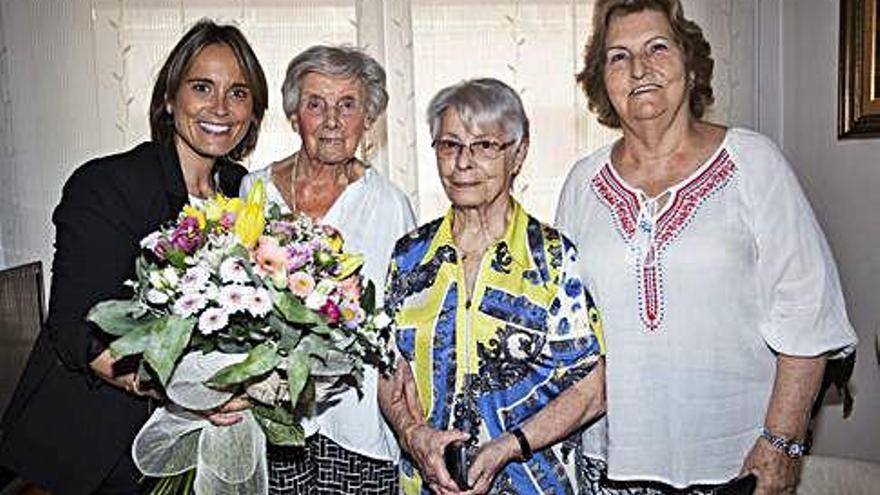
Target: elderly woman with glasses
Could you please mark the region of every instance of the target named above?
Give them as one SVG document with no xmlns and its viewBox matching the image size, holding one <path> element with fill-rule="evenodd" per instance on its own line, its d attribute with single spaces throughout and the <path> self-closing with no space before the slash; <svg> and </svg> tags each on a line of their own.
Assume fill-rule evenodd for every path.
<svg viewBox="0 0 880 495">
<path fill-rule="evenodd" d="M 268 203 L 275 203 L 284 211 L 306 214 L 314 221 L 334 227 L 342 233 L 347 249 L 364 255 L 363 275 L 379 288 L 377 296 L 381 302 L 384 277 L 394 241 L 416 225 L 407 196 L 369 164 L 354 156 L 365 133 L 384 111 L 388 100 L 383 69 L 374 59 L 354 48 L 341 46 L 313 46 L 295 57 L 289 64 L 282 89 L 284 111 L 302 142 L 301 148 L 294 154 L 246 176 L 242 182 L 242 195 L 246 195 L 256 180 L 261 179 L 266 185 Z M 305 449 L 276 448 L 269 451 L 270 491 L 281 493 L 398 493 L 396 460 L 400 454 L 395 439 L 379 412 L 376 400 L 377 373 L 367 368 L 360 396 L 354 389 L 333 397 L 332 404 L 319 405 L 317 414 L 306 421 L 307 445 Z"/>
<path fill-rule="evenodd" d="M 579 458 L 580 440 L 572 433 L 604 410 L 604 373 L 600 350 L 600 320 L 590 295 L 575 272 L 577 256 L 571 243 L 554 229 L 531 217 L 511 196 L 512 184 L 526 157 L 529 145 L 528 122 L 519 97 L 510 87 L 494 79 L 469 80 L 441 90 L 429 104 L 428 117 L 440 178 L 452 206 L 446 215 L 421 227 L 396 243 L 388 276 L 386 307 L 396 323 L 396 343 L 401 356 L 393 374 L 380 380 L 380 406 L 396 431 L 406 455 L 401 461 L 402 487 L 406 494 L 429 488 L 438 493 L 576 493 L 574 462 Z M 463 456 L 467 469 L 451 474 L 443 458 L 446 450 Z"/>
</svg>

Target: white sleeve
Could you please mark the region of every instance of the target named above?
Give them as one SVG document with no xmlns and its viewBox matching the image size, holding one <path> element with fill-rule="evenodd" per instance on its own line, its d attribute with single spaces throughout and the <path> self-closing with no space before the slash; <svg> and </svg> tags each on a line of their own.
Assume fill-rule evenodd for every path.
<svg viewBox="0 0 880 495">
<path fill-rule="evenodd" d="M 568 237 L 573 240 L 577 237 L 573 231 L 576 227 L 576 223 L 572 217 L 571 212 L 576 211 L 575 205 L 580 174 L 578 172 L 578 163 L 570 171 L 563 185 L 557 205 L 554 225 Z"/>
<path fill-rule="evenodd" d="M 248 193 L 253 185 L 255 178 L 255 173 L 249 173 L 243 177 L 240 185 L 239 194 L 239 198 L 245 199 Z"/>
<path fill-rule="evenodd" d="M 768 177 L 765 183 L 770 185 L 756 200 L 753 221 L 758 259 L 757 272 L 764 314 L 760 330 L 767 344 L 777 352 L 798 356 L 815 356 L 829 351 L 843 356 L 852 349 L 857 341 L 855 333 L 848 320 L 836 266 L 828 244 L 807 200 L 784 156 L 773 144 L 767 152 L 758 154 L 768 162 L 753 164 L 767 172 Z"/>
</svg>

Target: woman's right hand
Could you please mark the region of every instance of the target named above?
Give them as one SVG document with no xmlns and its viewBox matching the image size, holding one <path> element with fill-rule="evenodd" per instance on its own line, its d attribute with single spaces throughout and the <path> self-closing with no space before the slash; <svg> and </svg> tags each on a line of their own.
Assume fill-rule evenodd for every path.
<svg viewBox="0 0 880 495">
<path fill-rule="evenodd" d="M 239 395 L 234 397 L 219 407 L 209 410 L 195 412 L 209 421 L 216 426 L 229 426 L 240 422 L 243 418 L 242 412 L 252 407 L 252 404 L 246 395 Z"/>
<path fill-rule="evenodd" d="M 464 441 L 469 438 L 469 434 L 458 430 L 436 430 L 423 422 L 412 427 L 405 435 L 405 443 L 410 454 L 417 464 L 422 480 L 436 493 L 440 495 L 452 495 L 462 493 L 448 472 L 445 465 L 444 453 L 448 444 L 458 441 Z"/>
</svg>

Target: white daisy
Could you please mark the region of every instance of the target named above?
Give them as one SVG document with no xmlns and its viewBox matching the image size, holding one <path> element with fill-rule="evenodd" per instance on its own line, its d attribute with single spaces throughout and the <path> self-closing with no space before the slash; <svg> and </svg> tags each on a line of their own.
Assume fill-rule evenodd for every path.
<svg viewBox="0 0 880 495">
<path fill-rule="evenodd" d="M 306 299 L 305 304 L 308 308 L 317 311 L 324 305 L 330 295 L 336 289 L 336 282 L 326 279 L 325 279 L 320 281 Z"/>
<path fill-rule="evenodd" d="M 245 310 L 249 305 L 250 301 L 253 296 L 254 290 L 252 287 L 234 284 L 230 284 L 222 287 L 217 298 L 218 303 L 230 314 Z"/>
<path fill-rule="evenodd" d="M 252 315 L 256 317 L 263 317 L 271 311 L 273 305 L 270 297 L 270 293 L 266 289 L 261 287 L 252 292 L 246 307 L 247 311 Z"/>
<path fill-rule="evenodd" d="M 201 291 L 210 279 L 210 271 L 202 266 L 198 265 L 188 269 L 180 281 L 180 290 L 185 293 L 190 292 L 196 292 Z"/>
<path fill-rule="evenodd" d="M 220 265 L 219 269 L 221 280 L 225 283 L 247 283 L 250 281 L 241 258 L 226 258 Z"/>
<path fill-rule="evenodd" d="M 203 293 L 205 297 L 212 301 L 216 301 L 219 296 L 219 289 L 217 285 L 209 281 L 203 288 Z"/>
<path fill-rule="evenodd" d="M 163 305 L 169 302 L 169 297 L 166 293 L 156 289 L 152 288 L 147 291 L 146 296 L 147 301 L 151 304 L 156 305 Z"/>
<path fill-rule="evenodd" d="M 161 238 L 161 231 L 155 231 L 144 237 L 140 242 L 140 248 L 148 250 L 153 251 Z"/>
<path fill-rule="evenodd" d="M 189 317 L 195 314 L 205 307 L 208 301 L 205 296 L 197 292 L 184 293 L 173 305 L 173 313 L 185 318 Z"/>
<path fill-rule="evenodd" d="M 221 308 L 209 308 L 203 312 L 199 318 L 198 324 L 198 328 L 201 333 L 205 335 L 208 335 L 225 327 L 228 323 L 228 313 Z"/>
</svg>

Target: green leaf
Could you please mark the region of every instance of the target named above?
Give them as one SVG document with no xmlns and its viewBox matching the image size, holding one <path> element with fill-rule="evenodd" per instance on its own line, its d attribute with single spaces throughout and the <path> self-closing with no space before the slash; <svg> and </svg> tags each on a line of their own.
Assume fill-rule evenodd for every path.
<svg viewBox="0 0 880 495">
<path fill-rule="evenodd" d="M 305 444 L 305 437 L 303 428 L 292 414 L 280 407 L 274 409 L 259 405 L 255 405 L 253 409 L 254 416 L 266 435 L 267 439 L 270 444 L 285 446 L 301 446 Z"/>
<path fill-rule="evenodd" d="M 268 322 L 271 329 L 277 333 L 278 337 L 279 350 L 289 353 L 299 344 L 303 333 L 285 322 L 275 314 L 270 314 L 268 317 Z"/>
<path fill-rule="evenodd" d="M 107 300 L 99 303 L 92 307 L 87 316 L 87 320 L 96 324 L 106 333 L 116 336 L 123 336 L 133 331 L 147 327 L 157 319 L 146 315 L 146 310 L 135 300 Z"/>
<path fill-rule="evenodd" d="M 280 361 L 280 357 L 277 352 L 277 347 L 272 343 L 265 343 L 253 348 L 242 362 L 228 366 L 220 370 L 206 382 L 209 386 L 220 387 L 241 383 L 251 378 L 262 375 L 272 370 Z"/>
<path fill-rule="evenodd" d="M 287 321 L 292 323 L 307 324 L 315 324 L 324 323 L 320 315 L 305 306 L 298 298 L 287 292 L 282 292 L 274 291 L 273 296 L 276 306 Z"/>
<path fill-rule="evenodd" d="M 149 324 L 131 331 L 114 341 L 110 345 L 111 355 L 116 358 L 143 353 L 147 349 L 151 342 L 153 332 L 152 327 L 158 325 L 164 325 L 164 319 L 160 319 L 151 321 Z"/>
<path fill-rule="evenodd" d="M 185 261 L 186 255 L 182 250 L 176 249 L 170 249 L 165 252 L 165 256 L 169 263 L 175 267 L 182 270 L 187 268 Z"/>
<path fill-rule="evenodd" d="M 164 325 L 157 325 L 152 328 L 151 336 L 148 347 L 144 350 L 144 358 L 156 372 L 162 385 L 166 385 L 175 367 L 177 361 L 189 343 L 191 334 L 196 322 L 192 317 L 186 319 L 173 315 L 164 319 Z"/>
<path fill-rule="evenodd" d="M 332 349 L 320 356 L 314 356 L 312 363 L 311 370 L 312 375 L 319 376 L 341 376 L 351 374 L 354 368 L 353 360 L 348 355 L 340 351 Z"/>
<path fill-rule="evenodd" d="M 299 396 L 309 377 L 310 371 L 310 358 L 307 353 L 296 351 L 289 354 L 287 358 L 287 380 L 291 403 L 296 404 L 298 400 Z"/>
<path fill-rule="evenodd" d="M 376 291 L 374 283 L 369 279 L 361 296 L 361 305 L 367 314 L 371 314 L 375 313 L 376 305 Z"/>
</svg>

